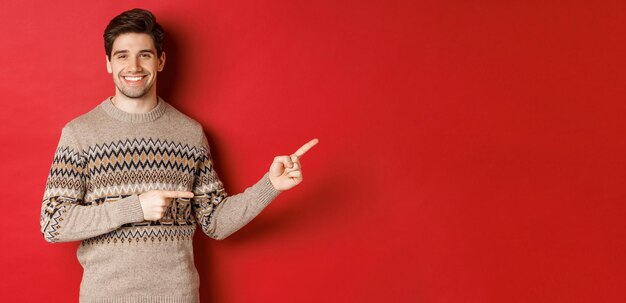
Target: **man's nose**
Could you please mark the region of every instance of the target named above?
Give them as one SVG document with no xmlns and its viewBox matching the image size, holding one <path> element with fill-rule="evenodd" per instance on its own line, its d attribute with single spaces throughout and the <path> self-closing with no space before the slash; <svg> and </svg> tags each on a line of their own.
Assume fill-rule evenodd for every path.
<svg viewBox="0 0 626 303">
<path fill-rule="evenodd" d="M 142 69 L 140 63 L 139 58 L 135 57 L 131 57 L 129 64 L 128 69 L 134 71 L 141 71 Z"/>
</svg>

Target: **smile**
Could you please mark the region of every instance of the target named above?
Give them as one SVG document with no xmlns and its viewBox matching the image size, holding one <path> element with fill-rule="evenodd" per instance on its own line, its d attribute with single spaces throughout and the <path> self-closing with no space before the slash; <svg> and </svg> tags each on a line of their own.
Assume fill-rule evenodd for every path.
<svg viewBox="0 0 626 303">
<path fill-rule="evenodd" d="M 133 82 L 137 82 L 143 79 L 146 76 L 125 76 L 123 77 L 126 81 Z"/>
</svg>

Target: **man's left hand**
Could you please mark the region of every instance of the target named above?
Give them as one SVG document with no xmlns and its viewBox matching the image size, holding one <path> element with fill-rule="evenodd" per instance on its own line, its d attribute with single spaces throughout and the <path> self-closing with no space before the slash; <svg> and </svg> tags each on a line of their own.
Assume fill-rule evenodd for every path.
<svg viewBox="0 0 626 303">
<path fill-rule="evenodd" d="M 294 153 L 288 156 L 279 156 L 275 157 L 269 171 L 269 178 L 274 188 L 282 191 L 290 189 L 302 182 L 303 178 L 301 168 L 301 164 L 299 160 L 306 152 L 320 141 L 316 138 L 303 145 Z"/>
</svg>

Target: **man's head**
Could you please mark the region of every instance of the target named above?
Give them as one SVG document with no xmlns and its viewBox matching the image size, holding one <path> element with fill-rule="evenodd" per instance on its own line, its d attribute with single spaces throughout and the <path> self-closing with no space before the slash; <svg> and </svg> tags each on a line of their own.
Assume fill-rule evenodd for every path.
<svg viewBox="0 0 626 303">
<path fill-rule="evenodd" d="M 165 61 L 165 53 L 162 48 L 164 35 L 162 27 L 158 24 L 153 14 L 148 11 L 140 9 L 132 9 L 121 14 L 112 19 L 105 30 L 104 35 L 105 48 L 108 72 L 112 74 L 116 86 L 119 92 L 129 98 L 140 98 L 151 92 L 155 93 L 157 72 L 162 71 Z"/>
<path fill-rule="evenodd" d="M 163 50 L 164 31 L 160 24 L 156 23 L 156 17 L 150 12 L 146 10 L 136 8 L 124 12 L 113 18 L 109 23 L 104 32 L 104 41 L 105 51 L 109 60 L 111 55 L 114 41 L 120 34 L 129 33 L 144 33 L 150 35 L 157 51 L 157 56 L 160 57 Z"/>
</svg>

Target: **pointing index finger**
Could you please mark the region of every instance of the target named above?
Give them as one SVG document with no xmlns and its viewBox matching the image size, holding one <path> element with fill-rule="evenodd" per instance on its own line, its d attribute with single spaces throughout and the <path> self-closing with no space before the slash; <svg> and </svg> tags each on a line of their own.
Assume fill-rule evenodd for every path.
<svg viewBox="0 0 626 303">
<path fill-rule="evenodd" d="M 195 195 L 191 192 L 185 191 L 164 191 L 163 194 L 165 197 L 172 198 L 191 198 Z"/>
<path fill-rule="evenodd" d="M 305 144 L 296 151 L 293 155 L 294 155 L 299 158 L 303 155 L 320 141 L 316 138 L 315 138 Z"/>
</svg>

